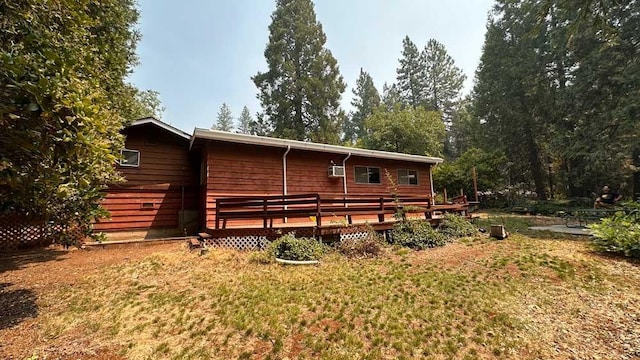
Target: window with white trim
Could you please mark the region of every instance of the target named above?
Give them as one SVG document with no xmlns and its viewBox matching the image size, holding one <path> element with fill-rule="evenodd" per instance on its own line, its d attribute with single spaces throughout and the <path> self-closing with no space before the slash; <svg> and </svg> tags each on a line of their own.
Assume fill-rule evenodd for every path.
<svg viewBox="0 0 640 360">
<path fill-rule="evenodd" d="M 140 153 L 138 150 L 124 149 L 121 152 L 122 157 L 119 161 L 119 165 L 123 167 L 138 167 L 140 163 Z"/>
<path fill-rule="evenodd" d="M 380 168 L 376 167 L 358 166 L 354 166 L 355 182 L 359 184 L 381 184 Z"/>
<path fill-rule="evenodd" d="M 418 179 L 418 172 L 417 170 L 413 170 L 399 169 L 398 172 L 398 184 L 401 185 L 417 185 L 419 184 Z"/>
</svg>

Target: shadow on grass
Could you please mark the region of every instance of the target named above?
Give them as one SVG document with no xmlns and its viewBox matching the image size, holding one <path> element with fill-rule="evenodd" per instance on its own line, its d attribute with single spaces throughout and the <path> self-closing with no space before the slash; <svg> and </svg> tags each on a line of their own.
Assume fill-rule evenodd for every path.
<svg viewBox="0 0 640 360">
<path fill-rule="evenodd" d="M 16 326 L 26 319 L 36 317 L 38 314 L 38 307 L 36 303 L 36 296 L 33 291 L 26 289 L 9 289 L 13 285 L 9 283 L 0 283 L 0 330 Z"/>
<path fill-rule="evenodd" d="M 592 248 L 586 252 L 596 257 L 604 259 L 610 261 L 621 262 L 625 262 L 633 266 L 640 268 L 640 258 L 634 258 L 625 256 L 622 254 L 609 252 L 599 251 Z"/>
<path fill-rule="evenodd" d="M 7 271 L 16 270 L 23 268 L 28 265 L 34 263 L 39 263 L 53 261 L 59 261 L 58 258 L 66 254 L 66 251 L 39 249 L 38 250 L 18 251 L 4 254 L 0 254 L 0 274 Z"/>
<path fill-rule="evenodd" d="M 531 238 L 535 239 L 558 240 L 566 240 L 584 242 L 588 242 L 590 238 L 589 236 L 581 235 L 577 235 L 552 231 L 548 230 L 535 230 L 527 229 L 520 231 L 520 233 Z"/>
</svg>

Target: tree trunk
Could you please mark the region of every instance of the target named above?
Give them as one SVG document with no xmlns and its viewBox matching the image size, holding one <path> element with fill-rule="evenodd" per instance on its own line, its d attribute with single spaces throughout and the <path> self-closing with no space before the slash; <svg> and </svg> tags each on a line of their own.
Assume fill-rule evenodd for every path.
<svg viewBox="0 0 640 360">
<path fill-rule="evenodd" d="M 535 185 L 537 195 L 539 200 L 547 200 L 546 183 L 544 174 L 540 160 L 538 148 L 532 135 L 529 131 L 527 145 L 529 153 L 529 162 L 531 170 Z"/>
<path fill-rule="evenodd" d="M 632 153 L 633 159 L 633 163 L 636 168 L 633 174 L 633 180 L 632 201 L 640 201 L 640 146 L 634 149 Z"/>
</svg>

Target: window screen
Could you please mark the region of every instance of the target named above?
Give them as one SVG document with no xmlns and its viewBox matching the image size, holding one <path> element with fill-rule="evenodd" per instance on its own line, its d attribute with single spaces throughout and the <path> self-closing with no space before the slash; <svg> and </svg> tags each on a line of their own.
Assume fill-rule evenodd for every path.
<svg viewBox="0 0 640 360">
<path fill-rule="evenodd" d="M 121 166 L 130 167 L 138 167 L 140 162 L 140 154 L 138 150 L 134 150 L 124 149 L 120 152 L 122 153 L 122 158 L 119 163 Z"/>
<path fill-rule="evenodd" d="M 354 166 L 355 176 L 355 182 L 362 184 L 380 184 L 381 182 L 380 172 L 380 168 L 374 167 L 358 166 Z"/>
<path fill-rule="evenodd" d="M 398 170 L 398 184 L 403 185 L 418 185 L 418 171 L 414 170 Z"/>
</svg>

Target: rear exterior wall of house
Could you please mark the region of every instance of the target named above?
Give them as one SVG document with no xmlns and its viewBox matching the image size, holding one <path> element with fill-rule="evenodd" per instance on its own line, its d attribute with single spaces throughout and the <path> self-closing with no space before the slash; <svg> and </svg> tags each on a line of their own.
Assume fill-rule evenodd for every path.
<svg viewBox="0 0 640 360">
<path fill-rule="evenodd" d="M 199 159 L 189 152 L 189 140 L 166 131 L 152 125 L 142 125 L 126 129 L 125 149 L 139 152 L 138 166 L 124 166 L 118 165 L 118 169 L 127 181 L 121 184 L 111 186 L 106 191 L 107 195 L 101 204 L 111 213 L 111 219 L 102 219 L 94 225 L 95 231 L 110 232 L 109 237 L 114 238 L 119 237 L 113 231 L 124 232 L 123 238 L 132 238 L 131 233 L 137 233 L 137 237 L 147 238 L 182 235 L 186 226 L 188 233 L 193 234 L 198 230 L 199 184 Z"/>
<path fill-rule="evenodd" d="M 203 221 L 209 229 L 215 227 L 216 199 L 221 197 L 242 196 L 284 195 L 283 157 L 287 149 L 272 147 L 211 141 L 203 149 L 202 181 L 205 185 L 203 194 L 206 198 Z M 431 196 L 431 168 L 430 164 L 356 156 L 352 156 L 346 161 L 347 195 L 391 195 L 392 185 L 387 178 L 386 172 L 395 183 L 399 194 L 409 196 Z M 287 195 L 317 193 L 324 195 L 344 195 L 343 178 L 329 178 L 327 171 L 330 164 L 341 165 L 347 155 L 292 149 L 286 155 L 287 177 Z M 371 172 L 373 181 L 378 173 L 379 183 L 365 183 L 363 173 Z M 259 226 L 262 221 L 243 221 L 234 225 L 244 225 Z M 400 184 L 399 175 L 406 181 L 408 174 L 418 178 L 411 180 L 411 184 Z M 356 172 L 360 175 L 356 182 Z"/>
</svg>

